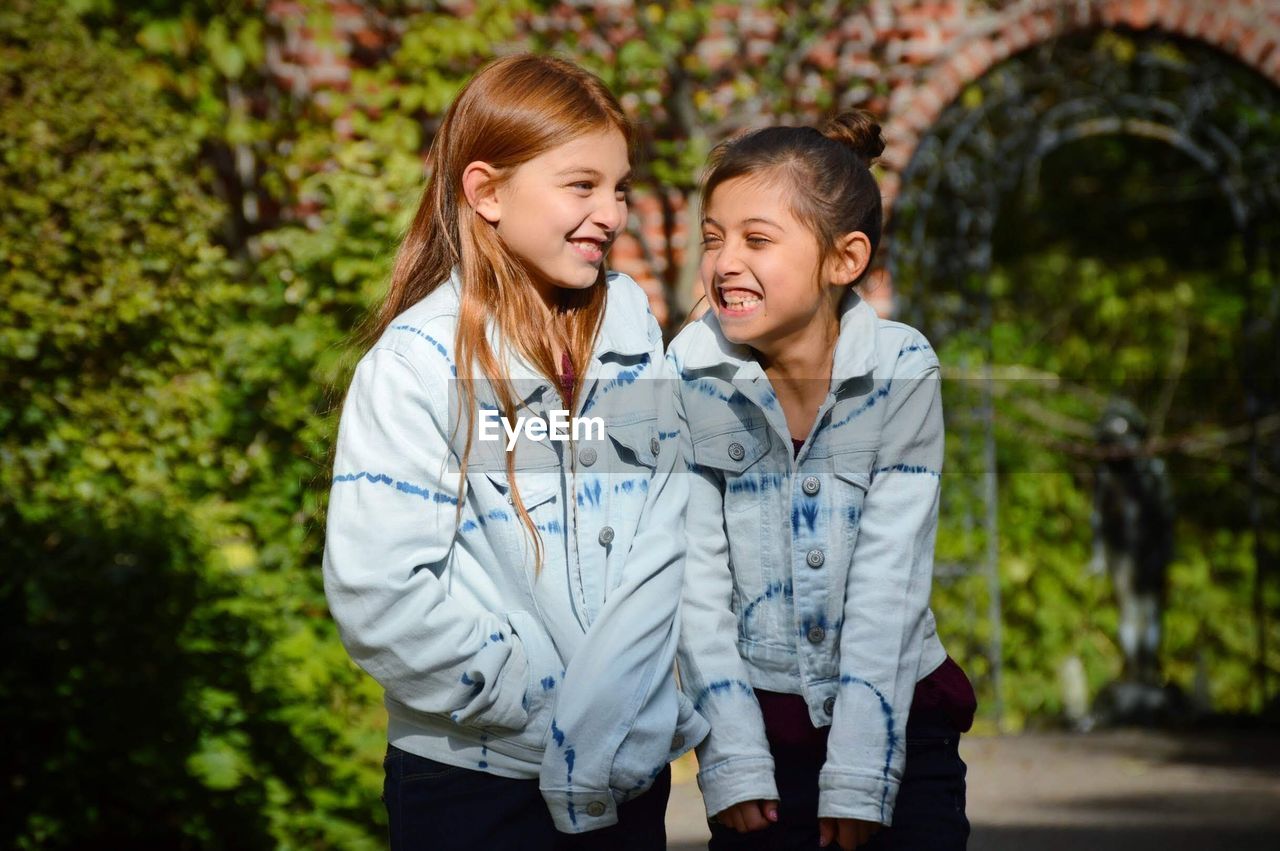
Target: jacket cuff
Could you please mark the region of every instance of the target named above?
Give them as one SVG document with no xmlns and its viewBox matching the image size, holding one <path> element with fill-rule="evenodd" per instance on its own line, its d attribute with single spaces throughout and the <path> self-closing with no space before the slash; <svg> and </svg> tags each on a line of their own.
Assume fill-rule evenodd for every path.
<svg viewBox="0 0 1280 851">
<path fill-rule="evenodd" d="M 610 790 L 558 789 L 542 789 L 541 792 L 557 831 L 570 834 L 584 833 L 617 824 L 617 805 Z"/>
<path fill-rule="evenodd" d="M 469 722 L 458 713 L 453 713 L 455 722 L 520 731 L 529 723 L 529 713 L 526 705 L 530 666 L 522 642 L 515 639 L 512 643 L 511 655 L 504 666 L 504 676 L 500 678 L 493 694 L 493 703 L 473 720 Z"/>
<path fill-rule="evenodd" d="M 890 825 L 900 781 L 892 778 L 886 778 L 882 773 L 870 774 L 824 768 L 819 774 L 819 796 L 818 817 L 856 819 Z"/>
<path fill-rule="evenodd" d="M 747 757 L 727 760 L 701 770 L 697 777 L 709 819 L 737 803 L 754 800 L 778 800 L 774 760 L 770 757 Z"/>
</svg>

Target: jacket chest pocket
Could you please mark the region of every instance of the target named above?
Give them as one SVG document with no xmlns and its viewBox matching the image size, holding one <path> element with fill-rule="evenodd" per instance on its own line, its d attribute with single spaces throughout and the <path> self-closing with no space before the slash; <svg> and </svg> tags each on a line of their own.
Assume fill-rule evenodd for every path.
<svg viewBox="0 0 1280 851">
<path fill-rule="evenodd" d="M 716 471 L 723 478 L 724 508 L 726 515 L 748 511 L 758 511 L 762 499 L 768 491 L 777 491 L 781 484 L 779 474 L 770 472 L 766 465 L 757 463 L 767 453 L 769 446 L 766 427 L 762 425 L 747 429 L 733 430 L 704 437 L 695 437 L 693 444 L 694 461 L 700 467 Z"/>
<path fill-rule="evenodd" d="M 526 528 L 520 519 L 516 504 L 517 498 L 529 514 L 544 544 L 544 557 L 550 543 L 564 534 L 562 513 L 560 509 L 561 469 L 555 452 L 547 447 L 517 447 L 513 480 L 507 470 L 505 451 L 483 451 L 474 455 L 469 464 L 467 477 L 477 518 L 494 550 L 504 563 L 532 565 L 534 550 Z"/>
<path fill-rule="evenodd" d="M 832 508 L 833 524 L 841 533 L 834 537 L 848 546 L 848 556 L 852 557 L 861 524 L 861 518 L 871 481 L 876 452 L 874 448 L 844 450 L 831 457 L 833 475 L 836 486 Z"/>
<path fill-rule="evenodd" d="M 762 461 L 769 449 L 767 426 L 751 427 L 693 437 L 693 458 L 698 467 L 722 480 L 722 515 L 734 588 L 734 607 L 737 613 L 740 637 L 751 637 L 756 640 L 781 628 L 785 620 L 783 602 L 791 597 L 791 584 L 777 563 L 785 544 L 780 538 L 781 522 L 770 522 L 777 514 L 788 493 L 787 474 L 771 470 L 769 463 Z M 693 511 L 714 510 L 712 506 L 689 506 Z"/>
</svg>

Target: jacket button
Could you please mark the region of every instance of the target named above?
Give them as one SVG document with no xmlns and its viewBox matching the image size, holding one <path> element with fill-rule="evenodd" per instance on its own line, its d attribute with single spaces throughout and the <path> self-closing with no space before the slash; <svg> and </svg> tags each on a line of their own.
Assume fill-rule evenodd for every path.
<svg viewBox="0 0 1280 851">
<path fill-rule="evenodd" d="M 734 442 L 728 446 L 728 454 L 731 460 L 738 461 L 742 460 L 745 456 L 745 451 L 743 446 L 740 443 Z"/>
<path fill-rule="evenodd" d="M 595 449 L 590 447 L 582 449 L 579 455 L 579 459 L 584 466 L 591 466 L 597 461 L 597 453 Z"/>
<path fill-rule="evenodd" d="M 673 738 L 671 744 L 671 750 L 679 750 L 684 747 L 685 739 L 682 734 L 676 734 Z"/>
<path fill-rule="evenodd" d="M 807 634 L 807 637 L 810 643 L 819 644 L 825 639 L 826 633 L 825 629 L 819 626 L 815 626 L 810 628 Z"/>
<path fill-rule="evenodd" d="M 655 437 L 656 438 L 651 438 L 650 445 L 651 453 L 655 456 L 659 455 L 660 449 L 660 444 L 659 439 Z"/>
<path fill-rule="evenodd" d="M 811 549 L 806 556 L 806 562 L 809 567 L 816 569 L 822 567 L 825 561 L 824 553 L 818 549 Z"/>
<path fill-rule="evenodd" d="M 611 526 L 604 526 L 599 533 L 598 538 L 599 544 L 607 546 L 613 542 L 615 534 Z"/>
<path fill-rule="evenodd" d="M 815 476 L 808 476 L 803 480 L 802 489 L 805 494 L 811 496 L 816 495 L 820 490 L 821 485 L 819 479 Z"/>
<path fill-rule="evenodd" d="M 823 709 L 826 715 L 833 716 L 835 706 L 836 698 L 833 696 L 826 698 L 823 704 Z"/>
<path fill-rule="evenodd" d="M 599 817 L 604 815 L 606 811 L 606 805 L 600 801 L 591 801 L 586 808 L 589 816 L 594 817 Z"/>
</svg>

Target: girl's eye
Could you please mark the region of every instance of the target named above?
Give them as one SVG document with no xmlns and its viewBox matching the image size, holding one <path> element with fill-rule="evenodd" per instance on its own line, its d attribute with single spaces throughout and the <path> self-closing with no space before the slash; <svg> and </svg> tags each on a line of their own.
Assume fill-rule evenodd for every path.
<svg viewBox="0 0 1280 851">
<path fill-rule="evenodd" d="M 763 237 L 754 235 L 752 236 L 748 236 L 745 241 L 749 246 L 756 247 L 761 247 L 769 243 L 769 240 Z"/>
<path fill-rule="evenodd" d="M 704 247 L 708 247 L 720 242 L 721 238 L 719 236 L 712 234 L 704 234 L 702 238 L 702 244 Z"/>
<path fill-rule="evenodd" d="M 571 188 L 589 192 L 593 190 L 594 186 L 590 181 L 579 181 L 571 184 Z"/>
</svg>

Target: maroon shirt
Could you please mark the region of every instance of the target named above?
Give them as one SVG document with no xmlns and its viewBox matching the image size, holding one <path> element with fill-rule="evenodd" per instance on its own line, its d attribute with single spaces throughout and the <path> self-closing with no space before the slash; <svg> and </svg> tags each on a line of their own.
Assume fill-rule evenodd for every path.
<svg viewBox="0 0 1280 851">
<path fill-rule="evenodd" d="M 971 684 L 962 668 L 948 656 L 938 668 L 917 683 L 908 721 L 929 717 L 940 718 L 963 734 L 971 728 L 976 710 L 976 697 Z M 779 693 L 755 689 L 761 707 L 767 736 L 772 746 L 825 748 L 829 727 L 814 727 L 810 719 L 807 703 L 801 695 Z M 804 441 L 793 439 L 794 450 L 797 455 Z"/>
</svg>

